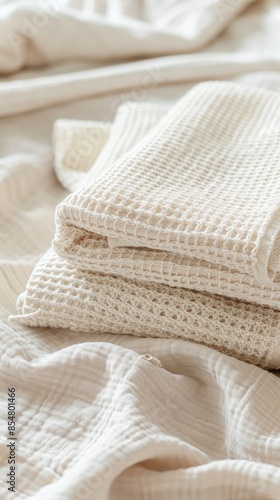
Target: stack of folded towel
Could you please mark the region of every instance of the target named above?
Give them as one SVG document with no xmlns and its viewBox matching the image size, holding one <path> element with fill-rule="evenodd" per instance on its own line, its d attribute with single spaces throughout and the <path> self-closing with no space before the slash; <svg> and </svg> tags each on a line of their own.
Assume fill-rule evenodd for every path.
<svg viewBox="0 0 280 500">
<path fill-rule="evenodd" d="M 26 290 L 18 299 L 19 320 L 26 325 L 58 327 L 87 331 L 159 337 L 174 337 L 205 344 L 227 354 L 266 368 L 280 368 L 280 222 L 280 96 L 273 92 L 232 83 L 213 82 L 196 85 L 170 109 L 162 105 L 129 103 L 120 107 L 113 124 L 60 120 L 55 124 L 54 135 L 55 161 L 58 178 L 72 192 L 56 209 L 56 233 L 53 246 L 37 265 L 30 278 Z"/>
</svg>

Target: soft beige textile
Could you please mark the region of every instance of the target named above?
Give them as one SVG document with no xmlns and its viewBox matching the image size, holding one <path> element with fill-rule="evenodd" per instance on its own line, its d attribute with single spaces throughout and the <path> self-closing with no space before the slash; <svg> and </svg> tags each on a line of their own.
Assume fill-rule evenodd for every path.
<svg viewBox="0 0 280 500">
<path fill-rule="evenodd" d="M 74 120 L 58 120 L 55 125 L 54 130 L 54 142 L 55 155 L 54 166 L 57 177 L 63 186 L 70 191 L 75 191 L 83 183 L 87 173 L 95 162 L 105 145 L 108 139 L 111 128 L 111 123 L 102 123 Z"/>
<path fill-rule="evenodd" d="M 226 356 L 212 349 L 184 341 L 145 338 L 25 327 L 7 319 L 10 314 L 16 314 L 16 297 L 22 292 L 37 261 L 50 246 L 54 233 L 54 209 L 66 195 L 53 178 L 50 146 L 53 124 L 58 118 L 110 122 L 118 106 L 128 100 L 147 100 L 171 104 L 187 91 L 191 82 L 207 79 L 237 78 L 248 85 L 256 85 L 280 92 L 279 67 L 279 3 L 271 0 L 259 2 L 242 13 L 219 38 L 201 52 L 119 64 L 113 48 L 119 43 L 115 35 L 103 37 L 112 66 L 92 69 L 92 62 L 102 58 L 99 31 L 90 27 L 89 19 L 96 9 L 104 13 L 103 23 L 108 23 L 108 2 L 74 0 L 61 2 L 56 18 L 41 28 L 33 39 L 27 40 L 19 57 L 10 48 L 7 31 L 20 31 L 25 14 L 19 6 L 28 3 L 0 0 L 1 71 L 6 73 L 36 59 L 37 67 L 0 80 L 0 135 L 1 157 L 0 184 L 0 388 L 1 392 L 0 417 L 0 499 L 75 500 L 181 500 L 186 497 L 192 500 L 278 500 L 280 487 L 279 457 L 280 451 L 279 401 L 280 397 L 280 379 L 261 369 Z M 17 494 L 7 493 L 7 389 L 13 383 L 17 391 Z M 132 27 L 131 19 L 141 14 L 141 3 L 112 1 L 111 5 L 123 6 L 127 13 L 126 21 L 140 48 L 142 43 L 141 34 Z M 180 3 L 159 1 L 144 5 L 156 5 L 168 15 L 171 8 L 179 9 Z M 160 360 L 164 368 L 159 368 L 140 356 L 147 353 Z M 66 55 L 70 63 L 40 67 L 46 61 L 51 62 Z M 4 4 L 14 9 L 8 25 L 2 10 Z M 224 6 L 234 11 L 248 2 L 226 2 Z M 70 61 L 81 47 L 86 60 Z M 179 15 L 177 19 L 183 24 L 189 16 Z M 162 55 L 168 51 L 168 43 L 162 43 Z M 39 2 L 35 0 L 31 4 L 40 12 Z M 149 23 L 149 30 L 155 31 L 154 23 Z M 203 3 L 195 2 L 199 11 Z M 87 15 L 80 15 L 84 7 Z M 72 37 L 66 37 L 69 28 Z M 68 16 L 71 7 L 71 24 Z"/>
<path fill-rule="evenodd" d="M 95 332 L 128 333 L 145 336 L 183 338 L 208 345 L 236 357 L 264 367 L 279 368 L 280 364 L 279 344 L 280 338 L 280 328 L 279 313 L 263 308 L 226 300 L 221 297 L 197 294 L 190 290 L 175 290 L 161 284 L 171 284 L 192 289 L 191 275 L 187 280 L 188 273 L 196 275 L 196 289 L 211 289 L 223 296 L 223 288 L 228 287 L 228 295 L 235 297 L 243 294 L 248 303 L 256 295 L 261 303 L 265 300 L 265 291 L 270 298 L 272 291 L 269 286 L 263 291 L 262 284 L 222 266 L 201 265 L 200 261 L 196 261 L 192 271 L 188 270 L 190 259 L 183 260 L 179 255 L 166 252 L 151 252 L 147 250 L 110 250 L 105 237 L 72 227 L 75 221 L 70 221 L 55 240 L 55 248 L 68 259 L 69 252 L 71 265 L 57 257 L 54 251 L 48 252 L 35 269 L 28 283 L 26 292 L 20 296 L 18 303 L 19 318 L 23 324 L 35 327 L 45 326 Z M 130 103 L 121 107 L 113 124 L 107 144 L 84 180 L 85 187 L 71 197 L 78 200 L 86 194 L 92 202 L 99 178 L 108 177 L 108 184 L 115 192 L 110 166 L 129 149 L 166 114 L 166 109 L 146 104 L 137 105 Z M 86 143 L 91 157 L 95 156 L 96 144 L 89 141 L 88 132 L 95 124 L 83 128 L 75 122 L 71 133 L 70 122 L 59 122 L 55 126 L 54 141 L 56 149 L 56 164 L 60 165 L 60 158 L 78 161 L 76 151 Z M 136 175 L 139 180 L 145 179 L 144 169 L 151 171 L 151 153 L 147 155 L 147 166 L 141 161 L 146 147 L 141 145 L 132 154 L 139 155 Z M 168 155 L 159 145 L 159 161 L 154 160 L 155 168 L 161 169 L 161 164 Z M 117 164 L 120 171 L 124 163 L 124 172 L 130 175 L 130 155 Z M 104 202 L 101 208 L 105 215 L 110 212 L 110 201 L 104 188 Z M 247 93 L 249 89 L 227 84 L 228 96 L 235 90 Z M 172 141 L 172 130 L 169 126 L 173 157 L 176 161 L 178 152 Z M 246 298 L 242 280 L 253 283 Z M 80 271 L 76 269 L 91 269 L 102 273 L 106 272 L 107 276 Z M 168 169 L 163 179 L 169 189 Z M 215 280 L 216 269 L 220 270 L 221 280 Z M 123 276 L 128 279 L 116 278 L 109 273 Z M 130 281 L 134 276 L 145 281 Z M 124 183 L 120 175 L 120 188 L 123 189 Z M 249 159 L 243 155 L 245 168 Z M 142 198 L 145 209 L 145 190 Z M 186 193 L 189 180 L 186 175 Z M 68 197 L 61 206 L 70 202 Z M 200 176 L 203 183 L 206 176 Z M 113 220 L 116 214 L 111 210 Z M 173 202 L 177 200 L 175 191 Z M 163 136 L 159 130 L 161 141 Z M 218 134 L 217 141 L 221 140 Z"/>
<path fill-rule="evenodd" d="M 172 288 L 164 285 L 131 280 L 115 276 L 81 271 L 72 266 L 66 261 L 59 258 L 54 250 L 50 250 L 40 261 L 33 272 L 27 285 L 26 292 L 19 296 L 18 303 L 19 319 L 25 326 L 37 327 L 68 328 L 75 331 L 106 332 L 118 334 L 131 334 L 144 337 L 179 338 L 205 344 L 237 358 L 267 368 L 280 368 L 280 351 L 279 347 L 280 333 L 279 313 L 269 309 L 220 297 L 197 293 L 183 288 Z"/>
<path fill-rule="evenodd" d="M 20 441 L 18 447 L 20 498 L 54 500 L 148 499 L 181 500 L 188 498 L 195 500 L 218 500 L 246 498 L 255 500 L 278 499 L 280 486 L 279 427 L 278 409 L 280 380 L 272 375 L 254 367 L 227 357 L 205 347 L 176 340 L 133 339 L 108 335 L 72 335 L 61 332 L 58 337 L 49 332 L 25 333 L 24 343 L 19 332 L 12 343 L 7 332 L 4 338 L 8 350 L 2 356 L 2 382 L 5 387 L 12 379 L 17 388 Z M 1 440 L 1 479 L 6 471 L 5 449 L 7 441 Z M 3 479 L 0 485 L 2 498 L 8 498 Z M 152 352 L 154 357 L 144 356 Z"/>
<path fill-rule="evenodd" d="M 106 124 L 88 121 L 58 120 L 54 125 L 53 135 L 54 163 L 56 173 L 62 185 L 70 191 L 75 191 L 83 184 L 90 182 L 107 169 L 115 161 L 130 150 L 138 142 L 156 125 L 169 109 L 167 106 L 157 104 L 128 102 L 120 106 L 112 124 Z"/>
<path fill-rule="evenodd" d="M 196 51 L 217 37 L 235 16 L 255 0 L 240 0 L 232 5 L 225 4 L 223 0 L 203 0 L 198 3 L 193 0 L 186 2 L 180 0 L 170 3 L 160 0 L 127 2 L 122 0 L 107 0 L 99 2 L 79 0 L 57 0 L 41 2 L 34 0 L 0 0 L 2 18 L 0 52 L 0 71 L 6 73 L 17 70 L 27 65 L 34 66 L 64 60 L 87 59 L 96 63 L 112 61 L 112 59 L 126 59 L 192 52 Z M 55 31 L 60 31 L 60 45 L 57 44 L 57 38 L 49 35 Z M 99 43 L 93 43 L 92 34 L 94 34 L 94 40 Z M 75 32 L 79 38 L 74 37 Z"/>
<path fill-rule="evenodd" d="M 160 0 L 139 1 L 139 13 L 146 21 L 145 25 L 134 24 L 138 9 L 133 3 L 122 0 L 95 1 L 91 0 L 47 0 L 39 5 L 37 0 L 1 0 L 0 31 L 0 72 L 5 74 L 26 67 L 36 68 L 42 64 L 70 61 L 57 67 L 30 72 L 19 73 L 12 81 L 2 80 L 0 98 L 0 116 L 7 116 L 81 99 L 105 95 L 109 92 L 120 93 L 110 102 L 110 108 L 115 111 L 119 104 L 124 101 L 124 93 L 128 92 L 135 101 L 152 92 L 155 99 L 178 98 L 185 90 L 187 82 L 214 79 L 223 79 L 250 72 L 278 72 L 280 68 L 278 48 L 280 41 L 277 0 L 255 1 L 251 9 L 249 0 L 229 1 L 225 0 L 192 2 L 177 0 L 171 3 Z M 169 54 L 179 49 L 183 52 L 199 39 L 201 33 L 212 38 L 213 29 L 208 30 L 209 24 L 213 26 L 214 30 L 221 33 L 227 23 L 243 10 L 243 15 L 230 25 L 225 34 L 215 40 L 203 51 L 173 56 L 155 57 L 139 60 L 146 46 L 148 55 Z M 120 13 L 119 20 L 113 24 L 110 18 L 111 8 L 116 5 Z M 172 38 L 180 41 L 170 50 L 170 25 Z M 123 60 L 123 54 L 128 55 L 132 58 L 137 56 L 137 61 L 127 62 Z M 161 92 L 157 90 L 158 85 L 170 85 L 170 90 Z M 50 4 L 54 6 L 54 15 L 44 13 Z M 156 23 L 164 18 L 162 32 Z M 154 46 L 154 38 L 160 38 L 160 45 Z M 203 15 L 206 7 L 211 16 Z M 178 83 L 183 83 L 182 87 L 172 87 Z M 96 100 L 95 113 L 99 106 Z M 105 58 L 107 65 L 101 66 Z M 103 121 L 108 116 L 101 115 Z"/>
<path fill-rule="evenodd" d="M 274 281 L 279 265 L 279 214 L 280 210 L 278 195 L 280 186 L 279 161 L 279 128 L 280 98 L 275 93 L 236 84 L 222 82 L 201 84 L 192 88 L 143 140 L 127 155 L 106 169 L 106 173 L 68 197 L 57 209 L 57 225 L 66 224 L 108 237 L 121 239 L 119 246 L 141 246 L 198 258 L 242 272 L 263 282 Z M 56 250 L 60 251 L 60 242 L 56 240 Z"/>
<path fill-rule="evenodd" d="M 54 246 L 60 255 L 66 258 L 76 268 L 159 283 L 217 294 L 271 307 L 280 310 L 280 295 L 279 274 L 277 274 L 274 283 L 262 283 L 255 280 L 248 275 L 226 267 L 197 259 L 168 252 L 140 248 L 136 249 L 119 246 L 124 244 L 122 240 L 110 238 L 106 238 L 80 228 L 62 224 L 58 226 Z M 54 127 L 54 141 L 55 167 L 59 178 L 65 187 L 71 186 L 70 190 L 75 191 L 84 183 L 94 183 L 98 174 L 102 173 L 106 175 L 105 169 L 139 142 L 145 134 L 149 132 L 167 112 L 168 108 L 158 104 L 129 102 L 120 106 L 113 123 L 107 144 L 96 160 L 96 147 L 104 144 L 103 124 L 87 122 L 80 123 L 78 129 L 76 121 L 58 120 Z M 79 171 L 86 153 L 87 162 L 92 166 L 87 176 Z M 93 138 L 87 133 L 94 125 L 95 131 Z"/>
</svg>

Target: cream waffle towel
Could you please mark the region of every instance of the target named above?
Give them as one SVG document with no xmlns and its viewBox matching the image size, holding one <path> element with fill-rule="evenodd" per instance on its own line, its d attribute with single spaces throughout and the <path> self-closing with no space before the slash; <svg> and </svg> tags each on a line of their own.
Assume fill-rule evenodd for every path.
<svg viewBox="0 0 280 500">
<path fill-rule="evenodd" d="M 75 268 L 122 276 L 128 278 L 136 279 L 217 294 L 228 297 L 268 306 L 280 310 L 280 273 L 277 274 L 273 283 L 261 283 L 248 275 L 231 268 L 167 251 L 153 250 L 145 248 L 117 247 L 110 248 L 106 237 L 66 223 L 60 220 L 54 242 L 54 246 L 59 255 L 68 260 Z M 71 120 L 57 120 L 54 130 L 55 167 L 59 178 L 65 187 L 74 191 L 83 183 L 88 182 L 94 190 L 96 176 L 102 172 L 131 149 L 164 117 L 168 110 L 165 106 L 148 103 L 130 103 L 120 106 L 112 126 L 88 122 L 79 122 Z M 93 165 L 87 177 L 84 173 Z M 111 131 L 107 142 L 108 131 Z"/>
<path fill-rule="evenodd" d="M 177 337 L 200 342 L 242 359 L 266 367 L 278 367 L 280 363 L 279 348 L 279 313 L 269 309 L 192 291 L 201 290 L 279 308 L 279 286 L 277 282 L 277 230 L 273 231 L 277 198 L 277 134 L 275 101 L 280 101 L 276 94 L 233 84 L 213 83 L 196 86 L 170 111 L 154 105 L 129 105 L 120 109 L 107 141 L 99 139 L 99 145 L 106 145 L 86 178 L 83 187 L 65 200 L 58 208 L 57 233 L 54 245 L 61 258 L 53 251 L 49 252 L 34 271 L 25 293 L 20 297 L 18 306 L 22 322 L 32 326 L 68 327 L 77 330 L 104 331 L 115 333 L 131 333 L 143 336 Z M 77 132 L 69 136 L 67 122 L 58 122 L 55 129 L 56 163 L 58 169 L 62 158 L 76 157 L 81 138 Z M 274 272 L 276 283 L 262 283 L 254 278 L 253 274 L 261 273 L 271 280 Z M 272 197 L 263 204 L 257 197 L 268 192 L 264 177 L 271 189 Z M 97 148 L 94 140 L 89 151 L 94 162 Z M 152 128 L 151 132 L 129 153 L 123 155 Z M 66 131 L 68 139 L 66 151 L 60 147 Z M 269 227 L 264 225 L 264 219 L 271 221 Z M 246 223 L 245 213 L 249 216 L 250 224 Z M 249 206 L 256 209 L 250 213 Z"/>
<path fill-rule="evenodd" d="M 205 83 L 196 86 L 186 94 L 146 137 L 129 153 L 114 163 L 84 188 L 73 193 L 57 209 L 57 226 L 77 227 L 89 233 L 108 237 L 110 246 L 143 247 L 200 259 L 218 265 L 223 265 L 266 283 L 274 282 L 279 265 L 280 173 L 279 167 L 280 155 L 279 145 L 280 135 L 280 96 L 272 92 L 231 83 Z M 56 241 L 56 249 L 67 258 L 64 248 L 65 235 L 63 235 L 61 249 L 59 237 Z"/>
<path fill-rule="evenodd" d="M 245 303 L 180 288 L 174 288 L 164 285 L 130 280 L 123 278 L 78 270 L 62 259 L 51 249 L 41 260 L 31 275 L 26 291 L 18 298 L 18 307 L 21 323 L 33 327 L 68 328 L 77 332 L 88 331 L 99 333 L 131 334 L 144 337 L 179 338 L 201 343 L 242 360 L 267 368 L 280 368 L 280 328 L 279 313 L 270 309 Z"/>
</svg>

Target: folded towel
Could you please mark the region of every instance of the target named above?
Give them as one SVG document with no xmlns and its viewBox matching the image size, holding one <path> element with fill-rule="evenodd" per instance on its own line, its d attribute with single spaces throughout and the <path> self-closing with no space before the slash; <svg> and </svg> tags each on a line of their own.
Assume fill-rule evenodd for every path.
<svg viewBox="0 0 280 500">
<path fill-rule="evenodd" d="M 26 292 L 20 296 L 18 303 L 19 319 L 28 326 L 50 326 L 98 332 L 123 333 L 145 336 L 182 338 L 202 343 L 243 360 L 268 368 L 280 368 L 280 328 L 279 313 L 264 306 L 280 309 L 280 288 L 278 266 L 277 190 L 280 179 L 277 169 L 277 104 L 280 111 L 280 98 L 274 93 L 227 83 L 198 84 L 172 109 L 150 104 L 132 104 L 121 107 L 107 137 L 89 149 L 89 156 L 94 163 L 88 172 L 89 158 L 84 162 L 87 166 L 76 173 L 80 188 L 68 197 L 57 209 L 57 229 L 53 248 L 38 264 L 29 281 Z M 62 164 L 65 172 L 74 166 L 66 164 L 83 138 L 83 124 L 74 124 L 75 134 L 69 133 L 70 122 L 58 122 L 55 127 L 54 138 L 57 165 Z M 98 130 L 98 124 L 85 124 L 85 129 Z M 239 302 L 225 297 L 244 300 Z"/>
<path fill-rule="evenodd" d="M 102 151 L 108 139 L 111 129 L 111 124 L 107 123 L 76 120 L 64 120 L 62 119 L 55 122 L 53 138 L 55 157 L 55 171 L 58 178 L 63 186 L 70 191 L 75 191 L 84 181 L 88 172 Z"/>
<path fill-rule="evenodd" d="M 161 250 L 198 259 L 235 270 L 263 282 L 274 282 L 279 267 L 280 243 L 280 214 L 279 205 L 280 171 L 279 126 L 280 96 L 273 92 L 231 83 L 203 83 L 192 88 L 141 141 L 132 151 L 109 166 L 91 182 L 72 194 L 58 207 L 56 221 L 58 226 L 67 224 L 114 240 L 114 246 L 122 241 L 122 246 L 132 246 Z"/>
<path fill-rule="evenodd" d="M 280 275 L 278 272 L 273 283 L 261 283 L 248 275 L 235 269 L 171 252 L 141 248 L 115 247 L 110 237 L 110 248 L 106 237 L 68 223 L 60 219 L 53 245 L 59 255 L 77 268 L 91 271 L 117 275 L 133 279 L 165 284 L 176 287 L 183 287 L 199 291 L 218 294 L 224 296 L 271 307 L 280 310 Z M 108 141 L 96 160 L 98 146 L 106 143 L 102 138 L 104 126 L 101 122 L 99 130 L 97 124 L 80 123 L 77 129 L 77 122 L 70 120 L 58 120 L 54 128 L 54 145 L 56 168 L 61 173 L 62 157 L 65 180 L 58 176 L 67 188 L 77 162 L 78 166 L 75 174 L 74 191 L 81 182 L 87 182 L 94 189 L 94 180 L 101 171 L 106 176 L 105 169 L 135 146 L 165 115 L 169 109 L 164 106 L 146 103 L 128 103 L 120 106 L 111 129 Z M 81 177 L 78 150 L 87 151 L 87 159 L 84 163 L 93 165 L 87 176 L 83 172 Z M 94 129 L 95 133 L 88 134 Z"/>
<path fill-rule="evenodd" d="M 38 327 L 68 328 L 75 331 L 88 331 L 99 333 L 131 334 L 144 337 L 179 338 L 204 344 L 239 359 L 267 368 L 280 368 L 280 327 L 279 314 L 269 309 L 224 298 L 159 284 L 147 283 L 96 273 L 80 271 L 61 258 L 51 249 L 41 260 L 34 270 L 28 283 L 27 289 L 18 299 L 19 320 L 27 326 Z"/>
<path fill-rule="evenodd" d="M 88 183 L 94 179 L 114 162 L 126 153 L 159 122 L 169 109 L 167 106 L 150 103 L 138 103 L 128 102 L 119 107 L 113 124 L 109 123 L 72 120 L 57 120 L 54 125 L 53 142 L 55 161 L 55 171 L 60 182 L 70 191 L 76 191 L 81 184 Z"/>
</svg>

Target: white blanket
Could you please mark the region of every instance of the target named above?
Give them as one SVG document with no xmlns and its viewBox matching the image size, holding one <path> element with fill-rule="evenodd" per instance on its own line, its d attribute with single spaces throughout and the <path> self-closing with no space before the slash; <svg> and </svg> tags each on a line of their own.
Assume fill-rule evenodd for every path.
<svg viewBox="0 0 280 500">
<path fill-rule="evenodd" d="M 254 499 L 278 499 L 280 488 L 280 434 L 279 414 L 280 380 L 272 374 L 204 347 L 179 340 L 150 339 L 45 329 L 33 330 L 8 321 L 8 315 L 16 313 L 16 301 L 37 261 L 50 245 L 54 234 L 54 209 L 67 193 L 58 185 L 52 169 L 51 134 L 54 121 L 59 118 L 111 121 L 119 104 L 129 100 L 148 100 L 171 104 L 184 94 L 193 80 L 234 78 L 245 83 L 280 91 L 279 21 L 280 11 L 277 1 L 259 2 L 243 11 L 248 4 L 244 1 L 200 2 L 90 2 L 53 0 L 48 2 L 0 2 L 0 70 L 4 75 L 0 84 L 1 144 L 0 198 L 1 362 L 1 446 L 0 498 L 77 500 L 134 499 L 193 499 L 197 500 Z M 16 389 L 16 494 L 8 491 L 9 453 L 7 446 L 8 388 Z M 122 62 L 123 57 L 144 59 L 131 62 Z M 20 72 L 9 76 L 10 71 Z"/>
</svg>

